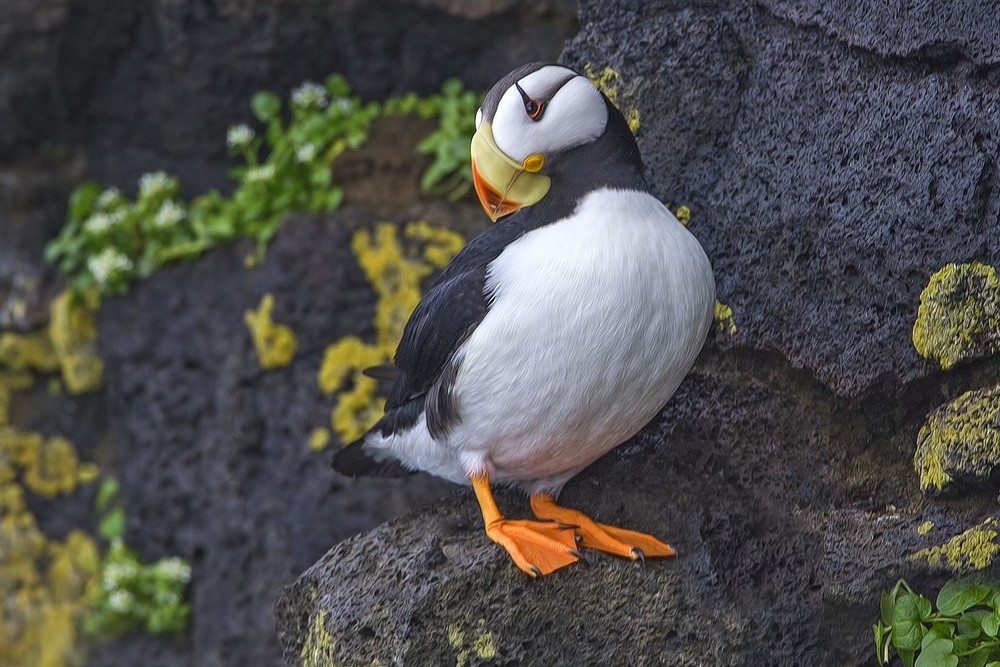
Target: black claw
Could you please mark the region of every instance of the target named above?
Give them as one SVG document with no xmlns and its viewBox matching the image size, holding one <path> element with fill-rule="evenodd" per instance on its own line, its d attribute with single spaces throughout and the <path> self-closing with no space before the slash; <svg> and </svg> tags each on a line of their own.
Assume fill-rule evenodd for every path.
<svg viewBox="0 0 1000 667">
<path fill-rule="evenodd" d="M 645 561 L 645 555 L 643 551 L 638 547 L 632 547 L 631 551 L 634 560 L 638 561 L 640 565 L 644 565 Z"/>
<path fill-rule="evenodd" d="M 585 561 L 583 553 L 576 549 L 570 549 L 568 552 L 582 561 Z"/>
<path fill-rule="evenodd" d="M 536 578 L 542 576 L 540 569 L 534 565 L 529 565 L 531 571 L 530 576 Z"/>
<path fill-rule="evenodd" d="M 575 529 L 579 528 L 579 526 L 574 524 L 569 524 L 561 522 L 557 522 L 557 528 L 562 529 Z"/>
</svg>

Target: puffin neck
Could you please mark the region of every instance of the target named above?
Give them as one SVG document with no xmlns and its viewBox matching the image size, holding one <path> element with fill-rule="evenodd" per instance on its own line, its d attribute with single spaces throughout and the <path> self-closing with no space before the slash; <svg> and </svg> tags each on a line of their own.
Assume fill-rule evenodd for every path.
<svg viewBox="0 0 1000 667">
<path fill-rule="evenodd" d="M 524 217 L 522 221 L 526 230 L 537 228 L 572 215 L 580 200 L 587 194 L 604 187 L 649 191 L 643 175 L 643 166 L 637 144 L 623 117 L 610 103 L 606 102 L 608 106 L 608 124 L 603 134 L 592 142 L 576 147 L 558 155 L 551 162 L 551 168 L 541 172 L 551 178 L 551 188 L 544 198 L 535 204 L 522 210 Z"/>
</svg>

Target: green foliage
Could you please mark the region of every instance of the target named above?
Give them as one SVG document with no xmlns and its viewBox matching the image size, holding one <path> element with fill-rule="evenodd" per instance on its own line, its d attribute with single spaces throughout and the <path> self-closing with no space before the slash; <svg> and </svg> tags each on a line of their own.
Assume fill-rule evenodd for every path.
<svg viewBox="0 0 1000 667">
<path fill-rule="evenodd" d="M 184 601 L 184 591 L 191 574 L 190 566 L 180 558 L 163 558 L 152 564 L 144 564 L 135 552 L 124 544 L 122 537 L 124 529 L 124 514 L 118 494 L 118 484 L 113 480 L 106 480 L 99 489 L 95 503 L 100 519 L 99 530 L 111 544 L 101 560 L 100 575 L 87 590 L 88 613 L 83 617 L 82 628 L 86 634 L 102 637 L 114 636 L 139 628 L 152 634 L 175 633 L 181 632 L 186 628 L 191 607 Z"/>
<path fill-rule="evenodd" d="M 937 595 L 935 612 L 929 600 L 913 591 L 905 581 L 899 580 L 892 590 L 881 597 L 880 619 L 873 627 L 878 665 L 889 665 L 893 649 L 904 667 L 1000 667 L 1000 588 L 971 577 L 948 582 Z"/>
<path fill-rule="evenodd" d="M 464 90 L 460 81 L 453 79 L 444 84 L 441 95 L 432 98 L 437 102 L 440 121 L 439 128 L 426 137 L 418 146 L 419 153 L 434 155 L 434 160 L 422 176 L 421 187 L 426 192 L 445 195 L 454 201 L 463 196 L 472 186 L 470 163 L 470 142 L 475 130 L 475 117 L 483 96 Z"/>
<path fill-rule="evenodd" d="M 333 74 L 321 85 L 308 82 L 293 90 L 287 104 L 271 92 L 257 92 L 250 101 L 251 111 L 260 124 L 259 131 L 243 123 L 230 127 L 225 142 L 237 164 L 231 172 L 237 184 L 229 198 L 214 190 L 186 202 L 180 195 L 178 179 L 161 171 L 143 175 L 134 198 L 92 182 L 82 184 L 71 194 L 67 222 L 60 234 L 46 248 L 46 260 L 56 263 L 78 292 L 96 284 L 105 293 L 123 292 L 134 279 L 145 277 L 167 262 L 189 258 L 225 241 L 243 237 L 256 239 L 261 250 L 275 233 L 282 214 L 292 211 L 333 211 L 343 202 L 343 190 L 331 180 L 331 161 L 341 152 L 358 148 L 366 140 L 369 126 L 377 117 L 405 112 L 440 120 L 440 126 L 420 144 L 418 151 L 435 156 L 421 181 L 425 191 L 457 198 L 470 188 L 469 151 L 475 113 L 482 96 L 465 90 L 457 80 L 446 81 L 440 94 L 422 98 L 410 94 L 380 103 L 364 102 L 351 94 L 345 78 Z"/>
</svg>

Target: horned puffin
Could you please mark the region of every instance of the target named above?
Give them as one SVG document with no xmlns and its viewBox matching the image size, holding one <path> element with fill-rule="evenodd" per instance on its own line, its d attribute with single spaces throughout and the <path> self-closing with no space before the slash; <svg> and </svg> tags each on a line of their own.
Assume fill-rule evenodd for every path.
<svg viewBox="0 0 1000 667">
<path fill-rule="evenodd" d="M 580 546 L 634 559 L 675 555 L 672 547 L 649 535 L 600 523 L 555 502 L 564 484 L 589 464 L 636 433 L 659 412 L 691 368 L 704 343 L 713 315 L 715 288 L 712 266 L 699 242 L 648 189 L 637 144 L 620 111 L 584 76 L 561 65 L 534 63 L 515 69 L 491 89 L 477 113 L 471 152 L 474 189 L 486 213 L 496 223 L 457 254 L 422 299 L 406 325 L 392 364 L 368 370 L 372 376 L 393 380 L 383 417 L 363 436 L 334 455 L 333 468 L 347 475 L 387 475 L 418 469 L 473 488 L 481 508 L 487 535 L 507 550 L 518 568 L 532 576 L 544 575 L 581 559 Z M 490 484 L 518 484 L 528 493 L 535 520 L 505 519 L 494 499 Z"/>
</svg>

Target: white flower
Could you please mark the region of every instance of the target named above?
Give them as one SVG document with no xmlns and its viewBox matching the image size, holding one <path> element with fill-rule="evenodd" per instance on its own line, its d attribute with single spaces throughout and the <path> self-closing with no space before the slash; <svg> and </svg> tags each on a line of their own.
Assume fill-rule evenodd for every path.
<svg viewBox="0 0 1000 667">
<path fill-rule="evenodd" d="M 317 149 L 314 143 L 306 143 L 296 149 L 296 161 L 300 163 L 305 163 L 313 160 L 317 153 Z"/>
<path fill-rule="evenodd" d="M 159 573 L 169 580 L 176 581 L 180 581 L 185 583 L 190 580 L 191 568 L 186 562 L 179 558 L 172 557 L 161 559 L 155 566 Z"/>
<path fill-rule="evenodd" d="M 229 148 L 242 148 L 248 146 L 255 136 L 254 131 L 246 124 L 232 125 L 228 130 L 226 139 L 226 143 Z"/>
<path fill-rule="evenodd" d="M 128 271 L 133 268 L 133 263 L 129 258 L 119 251 L 109 246 L 96 255 L 91 257 L 87 261 L 87 266 L 91 273 L 99 284 L 104 284 L 112 276 L 118 273 Z"/>
<path fill-rule="evenodd" d="M 86 233 L 94 235 L 98 235 L 112 228 L 118 222 L 118 218 L 107 213 L 100 212 L 92 215 L 83 223 L 83 228 Z"/>
<path fill-rule="evenodd" d="M 318 108 L 324 108 L 328 102 L 326 89 L 322 86 L 313 82 L 305 82 L 292 91 L 291 97 L 293 104 L 300 108 L 309 108 L 314 106 Z"/>
<path fill-rule="evenodd" d="M 271 179 L 274 175 L 274 166 L 269 164 L 249 169 L 246 173 L 246 181 L 253 183 L 260 183 Z"/>
<path fill-rule="evenodd" d="M 96 206 L 97 208 L 105 211 L 116 206 L 125 200 L 118 188 L 112 187 L 103 191 L 96 200 Z"/>
<path fill-rule="evenodd" d="M 134 605 L 134 596 L 129 591 L 123 590 L 116 590 L 109 595 L 108 600 L 108 606 L 114 611 L 125 613 Z"/>
<path fill-rule="evenodd" d="M 121 562 L 123 563 L 111 562 L 103 569 L 102 584 L 105 589 L 111 591 L 119 588 L 125 580 L 133 577 L 137 572 L 135 565 L 129 562 Z"/>
<path fill-rule="evenodd" d="M 176 185 L 176 180 L 164 172 L 160 171 L 145 174 L 140 178 L 139 185 L 139 197 L 151 197 L 167 191 Z"/>
<path fill-rule="evenodd" d="M 331 105 L 337 108 L 345 114 L 351 111 L 352 107 L 352 101 L 348 98 L 342 97 L 338 97 L 331 100 Z"/>
<path fill-rule="evenodd" d="M 167 200 L 163 202 L 153 218 L 153 225 L 159 228 L 163 228 L 171 226 L 179 222 L 185 218 L 186 212 L 184 208 L 171 200 Z"/>
</svg>

